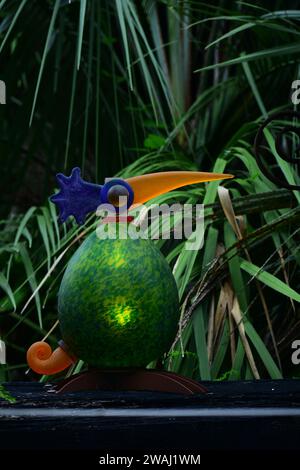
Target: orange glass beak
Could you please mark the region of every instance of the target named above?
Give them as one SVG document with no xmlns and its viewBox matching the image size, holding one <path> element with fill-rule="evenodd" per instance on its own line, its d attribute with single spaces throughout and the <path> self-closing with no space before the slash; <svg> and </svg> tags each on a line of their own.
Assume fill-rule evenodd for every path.
<svg viewBox="0 0 300 470">
<path fill-rule="evenodd" d="M 155 197 L 180 187 L 191 184 L 207 182 L 218 180 L 233 178 L 234 176 L 230 174 L 224 174 L 203 172 L 181 171 L 171 171 L 169 172 L 153 173 L 129 178 L 125 180 L 130 185 L 134 192 L 134 204 L 142 204 Z"/>
</svg>

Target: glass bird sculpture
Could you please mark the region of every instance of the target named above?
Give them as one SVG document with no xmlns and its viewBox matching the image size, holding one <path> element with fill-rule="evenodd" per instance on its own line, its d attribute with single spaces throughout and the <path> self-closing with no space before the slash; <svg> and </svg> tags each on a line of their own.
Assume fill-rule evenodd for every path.
<svg viewBox="0 0 300 470">
<path fill-rule="evenodd" d="M 99 239 L 95 230 L 84 241 L 71 258 L 64 273 L 58 294 L 58 316 L 62 339 L 56 350 L 52 351 L 50 346 L 45 342 L 34 343 L 27 352 L 27 360 L 31 369 L 40 374 L 52 375 L 66 369 L 77 359 L 81 359 L 91 367 L 101 369 L 115 369 L 144 368 L 152 361 L 156 360 L 167 352 L 175 336 L 179 318 L 179 304 L 177 287 L 169 265 L 152 240 L 143 238 L 136 239 L 117 237 L 113 239 Z M 56 175 L 60 190 L 49 199 L 59 207 L 61 223 L 71 216 L 75 217 L 78 224 L 83 224 L 88 213 L 95 212 L 101 204 L 111 205 L 117 210 L 117 225 L 127 226 L 129 221 L 122 221 L 122 208 L 130 209 L 134 205 L 141 204 L 157 196 L 179 187 L 196 183 L 230 178 L 232 175 L 197 172 L 166 172 L 150 174 L 124 179 L 114 178 L 107 180 L 103 186 L 84 181 L 81 177 L 79 168 L 74 168 L 70 176 Z"/>
</svg>

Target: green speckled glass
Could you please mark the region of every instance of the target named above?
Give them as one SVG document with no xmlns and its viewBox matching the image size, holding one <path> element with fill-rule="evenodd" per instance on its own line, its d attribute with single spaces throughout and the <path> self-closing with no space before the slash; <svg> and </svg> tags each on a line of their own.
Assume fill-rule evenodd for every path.
<svg viewBox="0 0 300 470">
<path fill-rule="evenodd" d="M 74 354 L 92 366 L 103 368 L 132 367 L 144 367 L 150 362 L 160 357 L 170 346 L 176 332 L 179 315 L 178 291 L 174 278 L 167 262 L 151 240 L 141 239 L 100 239 L 94 231 L 83 243 L 70 260 L 62 280 L 58 296 L 59 319 L 63 339 Z"/>
</svg>

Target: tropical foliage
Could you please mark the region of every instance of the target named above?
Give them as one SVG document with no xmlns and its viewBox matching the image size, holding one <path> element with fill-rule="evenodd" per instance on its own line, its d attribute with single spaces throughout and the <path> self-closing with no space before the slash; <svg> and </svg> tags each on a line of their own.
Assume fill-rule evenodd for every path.
<svg viewBox="0 0 300 470">
<path fill-rule="evenodd" d="M 182 308 L 178 334 L 168 355 L 160 359 L 165 367 L 195 378 L 208 379 L 231 379 L 297 376 L 297 369 L 291 365 L 291 342 L 300 335 L 299 299 L 299 192 L 280 189 L 261 173 L 253 152 L 253 143 L 259 124 L 274 111 L 291 108 L 291 82 L 299 77 L 299 58 L 300 11 L 296 1 L 261 1 L 255 2 L 172 0 L 166 1 L 98 0 L 1 0 L 0 5 L 0 37 L 1 79 L 6 82 L 7 104 L 0 106 L 1 212 L 0 257 L 0 332 L 8 347 L 8 365 L 2 368 L 2 379 L 24 378 L 26 349 L 32 342 L 47 336 L 53 347 L 59 338 L 56 310 L 57 289 L 66 264 L 81 240 L 98 223 L 93 215 L 81 229 L 71 221 L 59 227 L 54 206 L 46 200 L 55 188 L 54 174 L 60 170 L 68 174 L 73 166 L 80 166 L 86 179 L 101 183 L 105 177 L 118 174 L 125 177 L 162 170 L 198 170 L 234 173 L 236 178 L 227 182 L 188 187 L 160 197 L 156 202 L 205 203 L 205 227 L 203 248 L 186 250 L 185 241 L 157 241 L 171 265 L 178 285 Z M 281 166 L 281 178 L 299 184 L 297 169 L 283 163 L 277 153 L 273 133 L 266 134 L 274 172 Z M 80 361 L 68 374 L 85 367 Z M 297 135 L 293 135 L 293 145 L 297 145 Z"/>
</svg>

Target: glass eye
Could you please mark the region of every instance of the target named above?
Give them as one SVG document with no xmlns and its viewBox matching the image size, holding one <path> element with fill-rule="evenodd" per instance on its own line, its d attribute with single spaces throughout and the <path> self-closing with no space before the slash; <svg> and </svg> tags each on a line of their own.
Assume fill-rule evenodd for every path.
<svg viewBox="0 0 300 470">
<path fill-rule="evenodd" d="M 134 198 L 134 194 L 133 190 L 126 180 L 118 178 L 108 180 L 101 189 L 101 202 L 104 204 L 108 204 L 114 207 L 116 212 L 124 211 L 129 208 L 133 204 Z"/>
<path fill-rule="evenodd" d="M 129 197 L 129 193 L 128 189 L 124 186 L 119 184 L 116 184 L 109 189 L 107 195 L 107 199 L 109 203 L 116 207 L 122 207 L 126 205 L 127 206 L 128 199 Z"/>
</svg>

